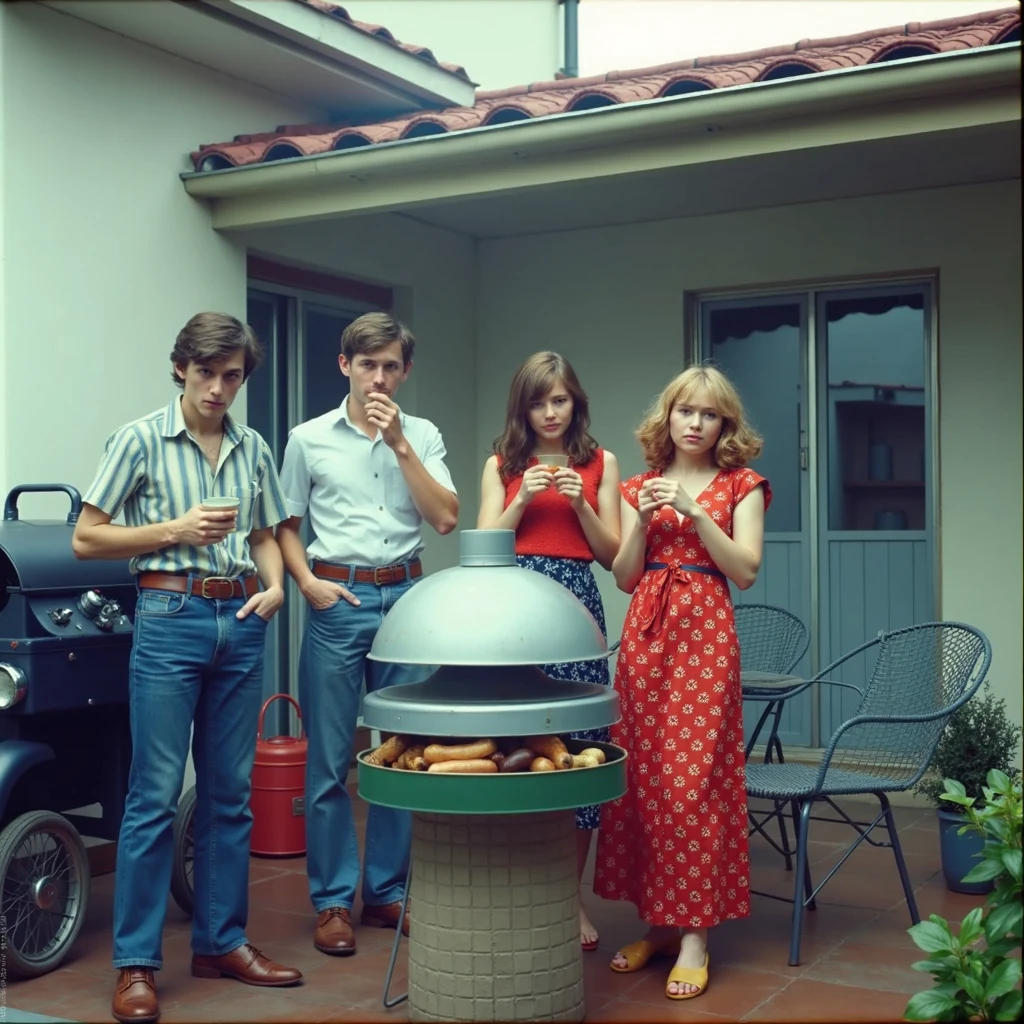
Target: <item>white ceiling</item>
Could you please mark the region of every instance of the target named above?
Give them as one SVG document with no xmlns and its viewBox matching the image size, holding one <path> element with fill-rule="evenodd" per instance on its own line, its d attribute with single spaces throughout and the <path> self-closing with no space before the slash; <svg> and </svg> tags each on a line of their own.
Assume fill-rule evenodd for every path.
<svg viewBox="0 0 1024 1024">
<path fill-rule="evenodd" d="M 479 238 L 494 238 L 708 214 L 872 194 L 1017 178 L 1021 175 L 1020 122 L 884 139 L 701 164 L 590 181 L 523 189 L 509 195 L 453 201 L 404 211 L 405 216 Z"/>
</svg>

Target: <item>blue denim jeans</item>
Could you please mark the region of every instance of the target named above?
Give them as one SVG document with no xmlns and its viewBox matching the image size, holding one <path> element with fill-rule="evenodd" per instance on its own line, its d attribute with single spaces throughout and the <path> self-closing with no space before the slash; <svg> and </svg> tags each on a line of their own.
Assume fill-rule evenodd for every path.
<svg viewBox="0 0 1024 1024">
<path fill-rule="evenodd" d="M 364 675 L 369 693 L 391 685 L 421 681 L 433 671 L 432 667 L 400 665 L 369 661 L 366 657 L 385 614 L 416 582 L 409 580 L 393 586 L 354 583 L 346 586 L 362 603 L 357 607 L 342 599 L 326 610 L 310 609 L 299 663 L 299 695 L 308 742 L 306 785 L 307 870 L 312 904 L 318 912 L 329 907 L 352 908 L 360 875 L 360 861 L 352 808 L 346 785 Z M 362 893 L 363 905 L 384 905 L 403 898 L 411 838 L 411 818 L 408 812 L 370 805 L 366 824 Z"/>
<path fill-rule="evenodd" d="M 144 965 L 162 967 L 161 939 L 173 859 L 172 829 L 194 723 L 192 750 L 196 777 L 193 952 L 221 956 L 246 942 L 251 817 L 249 795 L 261 696 L 266 623 L 253 613 L 243 620 L 235 618 L 243 599 L 215 600 L 155 590 L 139 591 L 129 675 L 130 715 L 133 749 L 128 791 L 117 851 L 113 966 Z"/>
</svg>

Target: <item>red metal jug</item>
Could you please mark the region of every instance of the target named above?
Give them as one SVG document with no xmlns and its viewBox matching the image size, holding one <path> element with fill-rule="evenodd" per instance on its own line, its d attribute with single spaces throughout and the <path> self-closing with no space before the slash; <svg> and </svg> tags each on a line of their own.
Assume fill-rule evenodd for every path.
<svg viewBox="0 0 1024 1024">
<path fill-rule="evenodd" d="M 259 714 L 256 749 L 251 786 L 251 806 L 253 818 L 250 853 L 262 856 L 302 856 L 306 851 L 304 793 L 308 743 L 302 727 L 301 711 L 297 702 L 287 694 L 275 694 L 266 700 Z M 262 738 L 265 713 L 272 702 L 278 699 L 288 700 L 294 707 L 299 720 L 300 734 L 298 738 L 286 735 Z"/>
</svg>

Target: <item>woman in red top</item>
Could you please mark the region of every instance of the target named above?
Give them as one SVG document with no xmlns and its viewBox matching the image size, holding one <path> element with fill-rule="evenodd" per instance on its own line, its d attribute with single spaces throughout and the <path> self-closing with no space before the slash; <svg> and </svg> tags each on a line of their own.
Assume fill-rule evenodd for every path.
<svg viewBox="0 0 1024 1024">
<path fill-rule="evenodd" d="M 649 928 L 644 938 L 617 953 L 610 966 L 617 972 L 635 972 L 660 953 L 677 957 L 665 990 L 671 1000 L 699 996 L 707 986 L 706 930 L 722 921 L 749 916 L 749 880 L 740 661 L 728 581 L 745 590 L 754 583 L 762 558 L 764 512 L 771 499 L 767 480 L 745 467 L 761 453 L 761 441 L 746 423 L 741 400 L 730 382 L 716 369 L 697 365 L 680 374 L 666 388 L 637 433 L 650 471 L 622 483 L 623 542 L 612 567 L 618 586 L 633 595 L 626 618 L 615 680 L 623 719 L 612 730 L 612 741 L 628 750 L 628 793 L 604 807 L 596 861 L 595 892 L 606 898 L 633 902 Z"/>
<path fill-rule="evenodd" d="M 588 399 L 569 363 L 555 352 L 541 352 L 527 359 L 515 374 L 510 389 L 505 427 L 484 467 L 478 528 L 515 529 L 518 564 L 553 578 L 572 592 L 591 612 L 606 637 L 604 611 L 590 564 L 595 560 L 609 570 L 619 545 L 619 470 L 614 455 L 600 448 L 589 433 Z M 595 661 L 541 667 L 551 678 L 609 684 L 607 662 Z M 593 833 L 600 821 L 600 807 L 577 809 L 578 871 L 582 876 Z M 596 949 L 599 938 L 580 901 L 581 942 L 585 950 Z M 608 741 L 607 728 L 571 734 L 579 740 Z M 567 456 L 569 467 L 552 468 L 546 457 Z"/>
</svg>

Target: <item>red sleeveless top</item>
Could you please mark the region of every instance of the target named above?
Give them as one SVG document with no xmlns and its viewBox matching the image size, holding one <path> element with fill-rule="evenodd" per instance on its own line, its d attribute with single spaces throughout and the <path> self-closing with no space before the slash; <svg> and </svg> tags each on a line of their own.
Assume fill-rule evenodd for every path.
<svg viewBox="0 0 1024 1024">
<path fill-rule="evenodd" d="M 571 558 L 593 561 L 594 557 L 579 520 L 568 499 L 556 491 L 553 486 L 534 497 L 526 508 L 516 531 L 515 554 Z M 598 509 L 598 491 L 604 468 L 604 451 L 598 447 L 589 462 L 582 466 L 571 467 L 583 478 L 583 497 L 597 513 Z M 522 474 L 505 482 L 505 509 L 509 506 L 522 487 Z M 528 467 L 539 464 L 536 457 L 529 459 Z M 499 456 L 498 466 L 500 472 L 501 460 Z"/>
</svg>

